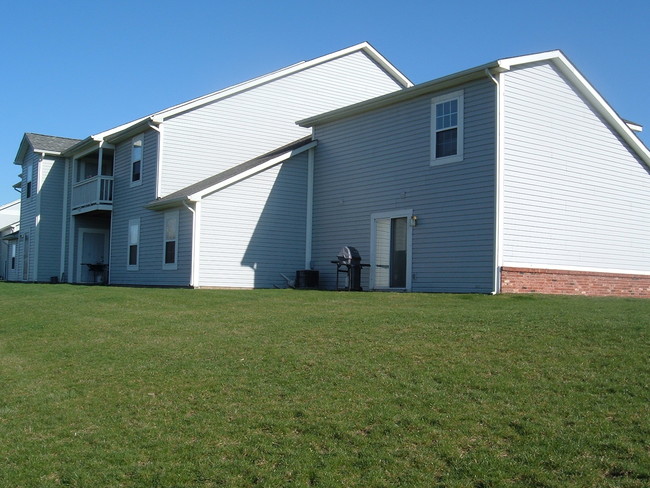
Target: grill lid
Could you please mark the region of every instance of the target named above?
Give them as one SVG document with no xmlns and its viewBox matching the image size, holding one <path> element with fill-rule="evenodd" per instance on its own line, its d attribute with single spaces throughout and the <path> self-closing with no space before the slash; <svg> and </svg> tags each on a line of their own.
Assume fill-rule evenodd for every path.
<svg viewBox="0 0 650 488">
<path fill-rule="evenodd" d="M 356 248 L 349 246 L 344 246 L 339 252 L 337 256 L 340 263 L 345 264 L 350 264 L 354 262 L 357 263 L 361 261 L 361 257 L 359 253 Z"/>
</svg>

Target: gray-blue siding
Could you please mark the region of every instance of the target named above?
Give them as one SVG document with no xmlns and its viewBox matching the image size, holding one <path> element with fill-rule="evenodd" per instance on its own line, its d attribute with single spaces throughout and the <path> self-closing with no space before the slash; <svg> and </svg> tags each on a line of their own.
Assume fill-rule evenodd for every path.
<svg viewBox="0 0 650 488">
<path fill-rule="evenodd" d="M 178 265 L 176 270 L 163 270 L 163 252 L 164 212 L 149 210 L 144 207 L 155 198 L 156 178 L 156 166 L 158 143 L 158 134 L 152 130 L 145 132 L 142 172 L 142 185 L 130 187 L 131 155 L 131 139 L 122 142 L 115 148 L 114 175 L 114 199 L 112 217 L 110 275 L 110 284 L 136 285 L 185 286 L 190 285 L 192 236 L 192 214 L 184 207 L 179 207 Z M 127 270 L 128 240 L 129 220 L 140 218 L 140 237 L 138 271 Z"/>
<path fill-rule="evenodd" d="M 27 152 L 22 162 L 21 208 L 20 229 L 20 238 L 18 242 L 16 257 L 17 259 L 17 279 L 21 281 L 34 281 L 38 278 L 33 274 L 34 270 L 34 265 L 37 261 L 36 254 L 36 243 L 35 239 L 36 231 L 36 216 L 38 213 L 38 199 L 37 186 L 39 182 L 38 173 L 38 168 L 40 157 L 31 151 Z M 32 163 L 32 190 L 30 198 L 26 198 L 27 172 L 27 166 Z M 27 236 L 28 248 L 28 275 L 24 280 L 25 250 L 25 236 Z"/>
<path fill-rule="evenodd" d="M 443 93 L 435 93 L 315 128 L 315 136 L 318 141 L 315 166 L 312 263 L 321 272 L 321 286 L 333 289 L 335 282 L 335 266 L 330 263 L 344 244 L 356 247 L 366 262 L 370 259 L 371 217 L 372 213 L 411 209 L 418 220 L 412 234 L 412 290 L 425 292 L 489 292 L 493 291 L 495 212 L 495 123 L 496 92 L 494 84 L 487 78 L 448 91 L 464 89 L 465 123 L 464 161 L 430 167 L 431 99 Z M 367 289 L 370 270 L 364 268 L 362 286 Z"/>
</svg>

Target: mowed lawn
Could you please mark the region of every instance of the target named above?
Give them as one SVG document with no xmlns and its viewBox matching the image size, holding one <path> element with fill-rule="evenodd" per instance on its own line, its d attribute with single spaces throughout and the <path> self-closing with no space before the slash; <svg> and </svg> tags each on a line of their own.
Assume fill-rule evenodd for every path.
<svg viewBox="0 0 650 488">
<path fill-rule="evenodd" d="M 281 290 L 232 291 L 0 284 L 0 487 L 152 487 L 283 486 L 364 487 L 650 487 L 650 300 L 576 297 L 352 293 Z"/>
</svg>

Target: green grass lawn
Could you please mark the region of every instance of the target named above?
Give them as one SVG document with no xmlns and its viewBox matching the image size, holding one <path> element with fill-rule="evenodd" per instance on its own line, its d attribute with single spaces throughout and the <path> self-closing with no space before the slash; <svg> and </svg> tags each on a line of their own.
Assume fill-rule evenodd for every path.
<svg viewBox="0 0 650 488">
<path fill-rule="evenodd" d="M 285 290 L 231 291 L 0 284 L 0 487 L 214 487 L 218 486 L 501 487 L 650 487 L 650 300 L 576 297 L 345 293 Z"/>
</svg>

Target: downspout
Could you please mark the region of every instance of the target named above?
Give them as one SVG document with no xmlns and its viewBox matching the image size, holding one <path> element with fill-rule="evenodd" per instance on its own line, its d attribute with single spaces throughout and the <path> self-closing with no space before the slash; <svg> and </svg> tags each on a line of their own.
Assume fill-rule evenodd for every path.
<svg viewBox="0 0 650 488">
<path fill-rule="evenodd" d="M 314 148 L 308 150 L 308 163 L 307 186 L 306 222 L 305 261 L 305 269 L 312 269 L 312 241 L 313 219 L 313 197 L 314 175 Z"/>
<path fill-rule="evenodd" d="M 68 180 L 70 172 L 69 167 L 70 163 L 70 159 L 66 157 L 65 164 L 63 194 L 62 225 L 61 236 L 60 268 L 59 279 L 62 283 L 65 272 L 65 257 L 66 245 L 65 247 L 67 229 L 68 219 Z"/>
<path fill-rule="evenodd" d="M 157 131 L 159 135 L 158 138 L 157 156 L 156 165 L 156 184 L 155 197 L 158 198 L 161 196 L 162 162 L 163 160 L 162 156 L 163 150 L 163 128 L 161 123 L 157 126 L 150 121 L 149 120 L 148 126 L 153 130 Z"/>
<path fill-rule="evenodd" d="M 190 287 L 194 288 L 198 288 L 199 280 L 199 255 L 200 247 L 199 243 L 200 229 L 200 216 L 199 212 L 200 208 L 200 202 L 193 202 L 196 208 L 192 208 L 184 199 L 183 204 L 193 215 L 192 236 L 191 266 L 190 271 Z"/>
<path fill-rule="evenodd" d="M 504 132 L 503 115 L 503 85 L 500 81 L 500 73 L 496 78 L 487 67 L 485 71 L 487 75 L 496 85 L 496 126 L 495 143 L 496 147 L 495 176 L 495 188 L 494 241 L 494 281 L 492 294 L 496 294 L 500 293 L 501 287 L 501 266 L 503 261 L 502 250 L 503 214 L 503 137 Z"/>
</svg>

